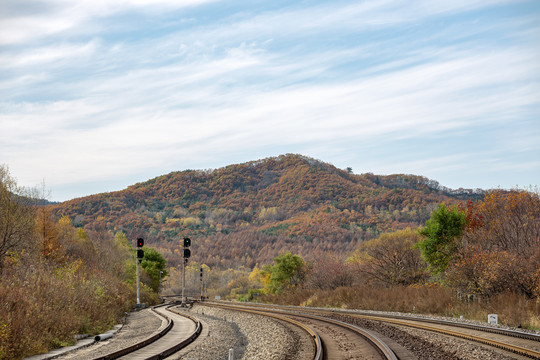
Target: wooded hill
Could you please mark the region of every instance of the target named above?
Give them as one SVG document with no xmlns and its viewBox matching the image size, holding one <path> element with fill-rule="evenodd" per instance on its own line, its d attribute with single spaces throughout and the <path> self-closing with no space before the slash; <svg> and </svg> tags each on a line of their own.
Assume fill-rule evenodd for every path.
<svg viewBox="0 0 540 360">
<path fill-rule="evenodd" d="M 384 232 L 423 225 L 439 203 L 456 203 L 469 199 L 478 200 L 483 198 L 484 190 L 453 190 L 440 186 L 437 182 L 421 176 L 401 175 L 378 176 L 371 173 L 356 175 L 327 163 L 300 155 L 289 154 L 211 170 L 187 170 L 168 174 L 129 187 L 125 190 L 80 198 L 50 206 L 58 214 L 68 215 L 76 226 L 125 232 L 130 240 L 142 235 L 148 244 L 160 250 L 171 266 L 179 264 L 179 239 L 185 236 L 192 238 L 192 260 L 212 266 L 222 267 L 253 266 L 258 263 L 271 263 L 273 258 L 286 250 L 311 260 L 323 252 L 344 256 L 355 250 L 359 242 L 374 238 Z"/>
</svg>

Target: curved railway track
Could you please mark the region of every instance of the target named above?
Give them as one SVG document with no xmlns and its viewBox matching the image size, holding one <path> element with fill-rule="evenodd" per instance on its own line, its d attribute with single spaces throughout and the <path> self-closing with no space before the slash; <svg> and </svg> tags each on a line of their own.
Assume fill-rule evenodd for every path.
<svg viewBox="0 0 540 360">
<path fill-rule="evenodd" d="M 257 308 L 274 309 L 278 309 L 279 313 L 301 312 L 302 316 L 307 313 L 344 320 L 348 323 L 361 322 L 361 320 L 380 322 L 392 325 L 404 326 L 445 335 L 459 338 L 489 346 L 514 354 L 533 359 L 540 359 L 540 335 L 479 325 L 460 323 L 442 320 L 418 318 L 410 316 L 381 314 L 376 314 L 364 312 L 341 310 L 311 309 L 288 306 L 250 305 Z"/>
<path fill-rule="evenodd" d="M 274 318 L 288 323 L 301 328 L 305 331 L 309 333 L 314 343 L 314 350 L 313 360 L 347 358 L 364 358 L 394 360 L 398 359 L 392 350 L 380 339 L 372 333 L 357 326 L 345 323 L 341 321 L 308 314 L 293 314 L 279 311 L 264 309 L 256 309 L 251 308 L 213 303 L 215 304 L 203 304 L 206 306 L 212 306 L 234 311 L 240 311 Z"/>
<path fill-rule="evenodd" d="M 414 318 L 407 317 L 401 318 L 393 318 L 368 315 L 348 315 L 355 318 L 377 321 L 415 328 L 422 330 L 430 331 L 479 343 L 490 346 L 533 359 L 540 359 L 540 337 L 536 335 L 526 333 L 466 324 L 461 324 L 444 321 L 427 320 L 421 320 Z"/>
<path fill-rule="evenodd" d="M 163 359 L 175 353 L 188 345 L 198 337 L 202 330 L 202 325 L 197 319 L 185 314 L 184 315 L 169 308 L 174 305 L 170 305 L 165 308 L 161 306 L 152 308 L 151 310 L 167 320 L 167 326 L 151 337 L 130 346 L 106 355 L 92 359 L 95 360 L 130 359 L 139 360 L 152 360 Z"/>
</svg>

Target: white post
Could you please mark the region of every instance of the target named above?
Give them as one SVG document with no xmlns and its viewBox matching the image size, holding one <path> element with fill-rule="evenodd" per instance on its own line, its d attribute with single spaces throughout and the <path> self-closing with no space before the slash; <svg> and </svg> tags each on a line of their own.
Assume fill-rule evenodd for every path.
<svg viewBox="0 0 540 360">
<path fill-rule="evenodd" d="M 139 262 L 142 261 L 142 257 L 144 256 L 144 252 L 141 248 L 144 246 L 144 242 L 143 238 L 137 238 L 136 247 L 136 257 L 135 255 L 136 261 L 136 270 L 137 280 L 136 278 L 137 286 L 137 305 L 136 303 L 137 308 L 140 308 L 141 303 L 140 302 L 140 294 L 139 273 Z M 139 258 L 139 252 L 141 256 Z"/>
<path fill-rule="evenodd" d="M 186 259 L 182 258 L 182 301 L 181 306 L 184 307 L 185 307 L 185 299 L 184 295 L 185 285 L 185 260 Z"/>
<path fill-rule="evenodd" d="M 228 360 L 234 360 L 234 352 L 232 348 L 230 348 L 229 351 L 229 356 Z"/>
<path fill-rule="evenodd" d="M 139 308 L 140 304 L 140 297 L 139 280 L 139 260 L 136 255 L 136 269 L 137 281 L 137 305 Z"/>
</svg>

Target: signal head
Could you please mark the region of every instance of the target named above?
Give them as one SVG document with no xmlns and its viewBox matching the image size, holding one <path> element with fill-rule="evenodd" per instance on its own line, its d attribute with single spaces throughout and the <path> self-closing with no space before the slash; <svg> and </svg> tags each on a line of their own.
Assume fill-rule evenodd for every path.
<svg viewBox="0 0 540 360">
<path fill-rule="evenodd" d="M 186 237 L 183 239 L 184 243 L 184 247 L 190 247 L 191 243 L 191 239 Z"/>
</svg>

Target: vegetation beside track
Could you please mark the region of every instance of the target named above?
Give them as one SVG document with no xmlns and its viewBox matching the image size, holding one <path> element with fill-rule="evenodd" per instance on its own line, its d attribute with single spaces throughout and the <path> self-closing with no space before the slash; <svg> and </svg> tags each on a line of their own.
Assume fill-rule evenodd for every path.
<svg viewBox="0 0 540 360">
<path fill-rule="evenodd" d="M 280 167 L 284 177 L 292 169 L 305 169 L 285 182 L 272 175 L 274 185 L 293 184 L 291 197 L 284 198 L 282 191 L 266 192 L 264 185 L 267 172 L 256 163 L 238 166 L 249 174 L 255 171 L 252 185 L 239 187 L 255 195 L 240 202 L 218 203 L 216 210 L 200 201 L 198 189 L 189 187 L 203 178 L 236 179 L 234 167 L 215 172 L 177 174 L 170 179 L 176 190 L 168 192 L 171 202 L 190 189 L 191 200 L 170 208 L 145 191 L 138 192 L 141 202 L 128 195 L 126 202 L 116 203 L 113 194 L 100 196 L 99 207 L 93 207 L 91 199 L 73 201 L 58 207 L 41 206 L 40 196 L 30 196 L 18 188 L 4 166 L 0 170 L 0 358 L 16 358 L 67 343 L 75 333 L 96 332 L 111 325 L 135 302 L 135 251 L 120 228 L 130 231 L 130 239 L 138 238 L 137 228 L 148 230 L 149 244 L 155 244 L 171 261 L 167 270 L 161 255 L 147 246 L 142 275 L 142 302 L 150 304 L 156 301 L 161 277 L 171 273 L 163 289 L 164 294 L 179 294 L 184 260 L 178 242 L 158 243 L 160 229 L 140 221 L 142 217 L 129 216 L 131 228 L 106 215 L 106 209 L 121 211 L 129 204 L 167 228 L 174 240 L 186 235 L 201 236 L 194 241 L 193 254 L 186 269 L 186 294 L 198 296 L 203 288 L 207 295 L 244 301 L 257 300 L 312 306 L 327 306 L 459 316 L 485 321 L 488 313 L 497 313 L 502 324 L 540 329 L 540 199 L 538 190 L 482 191 L 477 202 L 457 203 L 472 192 L 460 193 L 459 197 L 445 197 L 441 191 L 407 177 L 391 177 L 399 183 L 381 182 L 377 176 L 356 177 L 320 163 L 294 155 L 262 163 Z M 316 209 L 298 216 L 296 207 L 302 203 L 296 192 L 316 188 L 321 196 L 305 196 Z M 410 213 L 418 214 L 409 200 L 420 201 L 422 189 L 431 196 L 420 217 L 408 222 Z M 398 212 L 394 204 L 401 203 L 399 187 L 407 184 L 407 206 Z M 379 211 L 369 205 L 367 188 L 386 196 L 376 201 Z M 326 191 L 342 180 L 356 183 L 336 193 Z M 203 238 L 202 223 L 215 228 L 215 232 Z M 233 186 L 229 181 L 218 181 L 220 190 L 227 191 Z M 251 207 L 259 195 L 264 197 L 263 207 Z M 322 180 L 321 174 L 341 175 Z M 256 225 L 257 230 L 245 231 L 249 224 Z M 415 228 L 423 218 L 426 227 Z M 136 185 L 130 191 L 147 189 Z M 65 320 L 58 312 L 60 308 L 66 315 Z M 182 178 L 182 186 L 172 180 Z M 74 221 L 65 215 L 70 210 Z M 271 206 L 281 200 L 281 207 Z M 270 254 L 275 261 L 268 265 Z M 147 185 L 167 179 L 163 177 Z M 220 255 L 212 255 L 217 247 Z M 341 243 L 346 247 L 333 248 Z"/>
<path fill-rule="evenodd" d="M 14 360 L 73 343 L 73 335 L 99 333 L 122 321 L 125 312 L 134 307 L 136 300 L 135 273 L 135 254 L 124 233 L 112 233 L 104 231 L 88 231 L 73 226 L 70 219 L 65 216 L 56 221 L 47 209 L 39 205 L 35 197 L 17 186 L 5 167 L 0 168 L 0 359 Z M 155 281 L 143 268 L 141 300 L 150 305 L 160 300 L 151 287 Z"/>
<path fill-rule="evenodd" d="M 362 286 L 342 287 L 332 290 L 314 290 L 310 289 L 296 290 L 291 290 L 278 294 L 270 294 L 262 296 L 259 300 L 263 302 L 288 305 L 352 309 L 357 309 L 437 315 L 456 318 L 462 316 L 466 319 L 487 322 L 488 314 L 498 314 L 499 322 L 509 326 L 540 330 L 540 302 L 534 299 L 528 299 L 526 296 L 507 292 L 495 295 L 487 299 L 476 299 L 469 301 L 460 300 L 453 289 L 438 285 L 379 287 L 368 285 Z"/>
<path fill-rule="evenodd" d="M 423 228 L 402 230 L 383 234 L 377 238 L 360 244 L 357 250 L 345 261 L 321 253 L 316 260 L 304 261 L 296 255 L 286 252 L 275 258 L 274 263 L 255 270 L 248 276 L 231 281 L 231 293 L 239 300 L 260 300 L 285 304 L 326 307 L 335 307 L 431 314 L 487 321 L 488 314 L 499 314 L 499 322 L 511 326 L 540 330 L 540 198 L 537 191 L 512 190 L 489 192 L 483 201 L 452 206 L 441 204 L 434 212 Z"/>
</svg>

